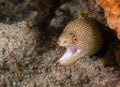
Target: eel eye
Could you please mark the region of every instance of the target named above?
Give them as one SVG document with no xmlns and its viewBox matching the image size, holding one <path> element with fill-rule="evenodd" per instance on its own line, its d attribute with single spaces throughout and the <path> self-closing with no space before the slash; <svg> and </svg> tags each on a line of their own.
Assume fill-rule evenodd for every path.
<svg viewBox="0 0 120 87">
<path fill-rule="evenodd" d="M 75 35 L 72 40 L 73 40 L 74 43 L 79 41 L 78 40 L 78 39 Z"/>
</svg>

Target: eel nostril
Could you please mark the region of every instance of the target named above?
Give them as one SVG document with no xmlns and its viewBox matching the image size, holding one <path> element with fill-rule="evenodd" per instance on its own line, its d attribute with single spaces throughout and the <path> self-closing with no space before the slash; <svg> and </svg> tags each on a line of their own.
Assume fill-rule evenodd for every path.
<svg viewBox="0 0 120 87">
<path fill-rule="evenodd" d="M 66 41 L 62 42 L 65 44 L 68 42 Z"/>
<path fill-rule="evenodd" d="M 68 42 L 65 40 L 60 40 L 59 38 L 58 43 L 59 44 L 66 44 Z"/>
</svg>

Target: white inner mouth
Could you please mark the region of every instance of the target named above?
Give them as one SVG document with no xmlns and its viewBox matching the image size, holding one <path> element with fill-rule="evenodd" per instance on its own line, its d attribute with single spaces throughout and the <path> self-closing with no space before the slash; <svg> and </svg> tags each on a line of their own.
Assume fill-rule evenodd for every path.
<svg viewBox="0 0 120 87">
<path fill-rule="evenodd" d="M 60 61 L 63 60 L 61 61 L 66 61 L 70 59 L 74 56 L 78 54 L 78 52 L 79 54 L 81 50 L 77 48 L 73 47 L 66 47 L 66 51 L 62 57 L 61 56 Z"/>
</svg>

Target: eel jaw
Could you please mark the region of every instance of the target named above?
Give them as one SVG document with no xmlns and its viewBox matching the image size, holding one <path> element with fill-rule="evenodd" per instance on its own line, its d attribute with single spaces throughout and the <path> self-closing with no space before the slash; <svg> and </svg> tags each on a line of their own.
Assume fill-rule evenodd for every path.
<svg viewBox="0 0 120 87">
<path fill-rule="evenodd" d="M 59 63 L 62 65 L 68 65 L 76 61 L 79 57 L 77 59 L 77 55 L 80 54 L 81 51 L 82 50 L 74 47 L 66 47 L 66 51 L 63 56 L 59 59 Z"/>
</svg>

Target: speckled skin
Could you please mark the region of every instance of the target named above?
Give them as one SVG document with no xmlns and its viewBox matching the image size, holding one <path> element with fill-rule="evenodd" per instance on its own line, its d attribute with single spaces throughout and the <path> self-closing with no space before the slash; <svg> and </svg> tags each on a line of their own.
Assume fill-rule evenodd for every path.
<svg viewBox="0 0 120 87">
<path fill-rule="evenodd" d="M 98 26 L 98 22 L 91 18 L 79 18 L 69 23 L 65 28 L 63 32 L 59 38 L 58 41 L 59 46 L 66 47 L 70 46 L 75 47 L 81 49 L 81 52 L 76 55 L 72 58 L 67 61 L 58 61 L 61 63 L 59 64 L 66 65 L 70 64 L 74 62 L 78 59 L 83 57 L 87 55 L 88 56 L 92 55 L 99 51 L 100 50 L 103 43 L 103 39 L 102 35 L 100 31 L 100 27 Z M 73 35 L 77 37 L 78 39 L 78 41 L 74 43 L 72 40 L 73 36 Z"/>
</svg>

